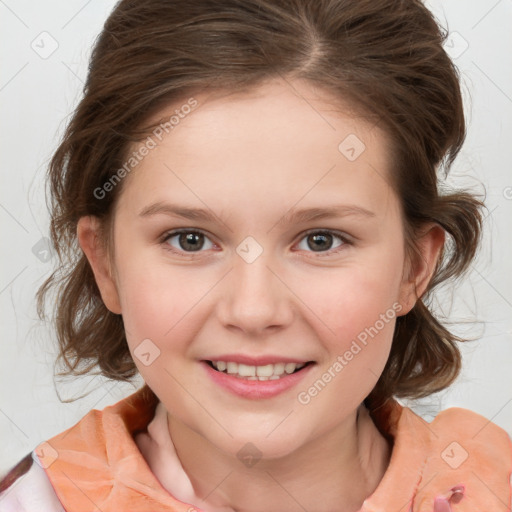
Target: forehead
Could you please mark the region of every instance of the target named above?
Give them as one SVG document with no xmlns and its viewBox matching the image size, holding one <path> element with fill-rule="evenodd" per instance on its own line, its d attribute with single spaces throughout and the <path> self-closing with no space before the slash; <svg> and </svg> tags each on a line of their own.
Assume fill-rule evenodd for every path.
<svg viewBox="0 0 512 512">
<path fill-rule="evenodd" d="M 299 201 L 303 207 L 310 202 L 357 200 L 368 205 L 378 203 L 389 196 L 389 141 L 386 133 L 354 109 L 306 82 L 277 80 L 243 93 L 200 93 L 192 96 L 197 103 L 194 109 L 181 109 L 179 101 L 163 108 L 150 119 L 151 123 L 166 122 L 174 114 L 180 114 L 179 123 L 161 138 L 132 172 L 124 186 L 132 204 L 140 204 L 150 194 L 155 201 L 182 194 L 200 208 L 200 199 L 225 210 L 229 205 L 263 207 L 263 202 L 277 206 L 291 206 Z"/>
<path fill-rule="evenodd" d="M 272 79 L 257 87 L 236 93 L 227 91 L 197 92 L 193 97 L 197 105 L 191 112 L 187 112 L 178 119 L 173 114 L 185 109 L 188 98 L 175 102 L 161 109 L 150 118 L 151 123 L 166 122 L 173 116 L 177 122 L 170 131 L 168 139 L 174 138 L 183 151 L 197 151 L 193 144 L 186 143 L 192 130 L 195 136 L 204 137 L 203 144 L 211 147 L 210 141 L 222 142 L 229 138 L 237 143 L 233 150 L 264 146 L 267 150 L 278 147 L 281 151 L 289 147 L 295 153 L 322 146 L 338 150 L 338 143 L 351 133 L 372 143 L 376 150 L 385 150 L 388 141 L 375 139 L 387 139 L 386 133 L 377 127 L 378 117 L 366 113 L 348 100 L 344 100 L 304 80 L 294 80 Z M 305 147 L 298 145 L 297 140 L 302 142 L 307 139 L 311 142 Z"/>
</svg>

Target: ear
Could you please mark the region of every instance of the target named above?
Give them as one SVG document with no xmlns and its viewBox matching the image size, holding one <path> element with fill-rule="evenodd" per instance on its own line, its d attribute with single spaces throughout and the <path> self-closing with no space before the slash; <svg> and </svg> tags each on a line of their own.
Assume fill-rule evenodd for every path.
<svg viewBox="0 0 512 512">
<path fill-rule="evenodd" d="M 445 242 L 445 232 L 443 228 L 435 223 L 429 223 L 423 228 L 419 237 L 416 242 L 418 250 L 418 254 L 406 262 L 403 278 L 400 290 L 400 302 L 404 308 L 401 311 L 401 315 L 408 313 L 414 306 L 416 302 L 424 293 L 432 277 Z"/>
<path fill-rule="evenodd" d="M 77 233 L 78 241 L 90 264 L 103 301 L 105 305 L 112 313 L 121 314 L 121 308 L 116 284 L 111 271 L 109 258 L 101 239 L 100 220 L 96 217 L 90 216 L 86 216 L 79 219 L 77 227 Z"/>
</svg>

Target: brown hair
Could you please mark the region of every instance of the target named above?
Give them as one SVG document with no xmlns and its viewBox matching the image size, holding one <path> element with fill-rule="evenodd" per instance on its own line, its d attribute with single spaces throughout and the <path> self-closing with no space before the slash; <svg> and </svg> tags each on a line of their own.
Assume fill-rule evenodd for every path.
<svg viewBox="0 0 512 512">
<path fill-rule="evenodd" d="M 442 46 L 447 35 L 420 0 L 195 0 L 122 0 L 115 7 L 95 44 L 83 95 L 49 167 L 52 215 L 51 234 L 61 265 L 38 291 L 38 308 L 42 317 L 49 290 L 56 287 L 56 328 L 66 374 L 83 374 L 96 368 L 109 379 L 128 380 L 137 373 L 128 349 L 121 316 L 109 312 L 102 301 L 90 267 L 76 240 L 76 228 L 79 217 L 94 214 L 107 225 L 123 183 L 98 199 L 93 192 L 104 185 L 122 165 L 128 147 L 140 134 L 142 123 L 161 106 L 190 96 L 195 91 L 245 91 L 277 76 L 304 79 L 376 118 L 393 141 L 393 183 L 402 204 L 408 253 L 414 258 L 415 235 L 424 223 L 437 222 L 449 235 L 434 275 L 424 295 L 407 315 L 398 317 L 389 360 L 367 402 L 376 406 L 392 396 L 418 398 L 443 389 L 456 380 L 462 361 L 456 341 L 464 341 L 449 332 L 431 313 L 424 303 L 433 287 L 449 278 L 461 276 L 474 257 L 480 240 L 483 203 L 464 190 L 441 195 L 438 174 L 451 166 L 465 138 L 465 125 L 458 73 Z"/>
</svg>

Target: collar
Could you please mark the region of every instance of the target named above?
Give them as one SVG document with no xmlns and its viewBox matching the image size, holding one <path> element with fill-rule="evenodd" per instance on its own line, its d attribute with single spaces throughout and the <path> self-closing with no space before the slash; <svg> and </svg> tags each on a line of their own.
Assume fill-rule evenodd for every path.
<svg viewBox="0 0 512 512">
<path fill-rule="evenodd" d="M 474 511 L 479 508 L 502 512 L 509 512 L 511 503 L 510 478 L 512 471 L 512 442 L 505 431 L 482 416 L 466 409 L 451 408 L 439 413 L 432 422 L 428 423 L 408 408 L 392 399 L 370 413 L 377 427 L 385 437 L 392 440 L 393 448 L 388 468 L 377 488 L 364 502 L 360 512 L 413 511 L 433 511 L 436 499 L 459 504 L 458 512 Z M 102 411 L 92 410 L 74 426 L 37 447 L 36 452 L 64 508 L 76 512 L 89 511 L 95 506 L 103 512 L 116 512 L 120 510 L 181 512 L 199 511 L 192 505 L 179 500 L 169 494 L 155 477 L 134 440 L 137 434 L 145 431 L 155 415 L 158 399 L 146 384 L 135 393 Z M 45 465 L 45 451 L 53 450 L 52 463 Z"/>
</svg>

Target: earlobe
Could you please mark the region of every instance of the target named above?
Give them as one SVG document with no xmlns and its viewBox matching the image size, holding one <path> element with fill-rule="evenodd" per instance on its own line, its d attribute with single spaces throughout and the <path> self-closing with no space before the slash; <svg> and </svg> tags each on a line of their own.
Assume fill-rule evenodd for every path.
<svg viewBox="0 0 512 512">
<path fill-rule="evenodd" d="M 121 308 L 116 284 L 111 272 L 108 255 L 102 243 L 100 233 L 100 220 L 96 217 L 90 216 L 80 217 L 77 226 L 77 235 L 79 244 L 88 260 L 94 274 L 95 280 L 100 291 L 102 299 L 105 305 L 112 313 L 121 314 Z"/>
<path fill-rule="evenodd" d="M 418 255 L 413 262 L 408 262 L 409 271 L 404 274 L 400 294 L 400 303 L 403 305 L 402 314 L 408 313 L 414 306 L 416 302 L 425 292 L 432 278 L 445 241 L 445 232 L 443 228 L 437 224 L 431 223 L 426 226 L 422 231 L 422 233 L 416 241 L 416 245 L 418 249 Z"/>
</svg>

